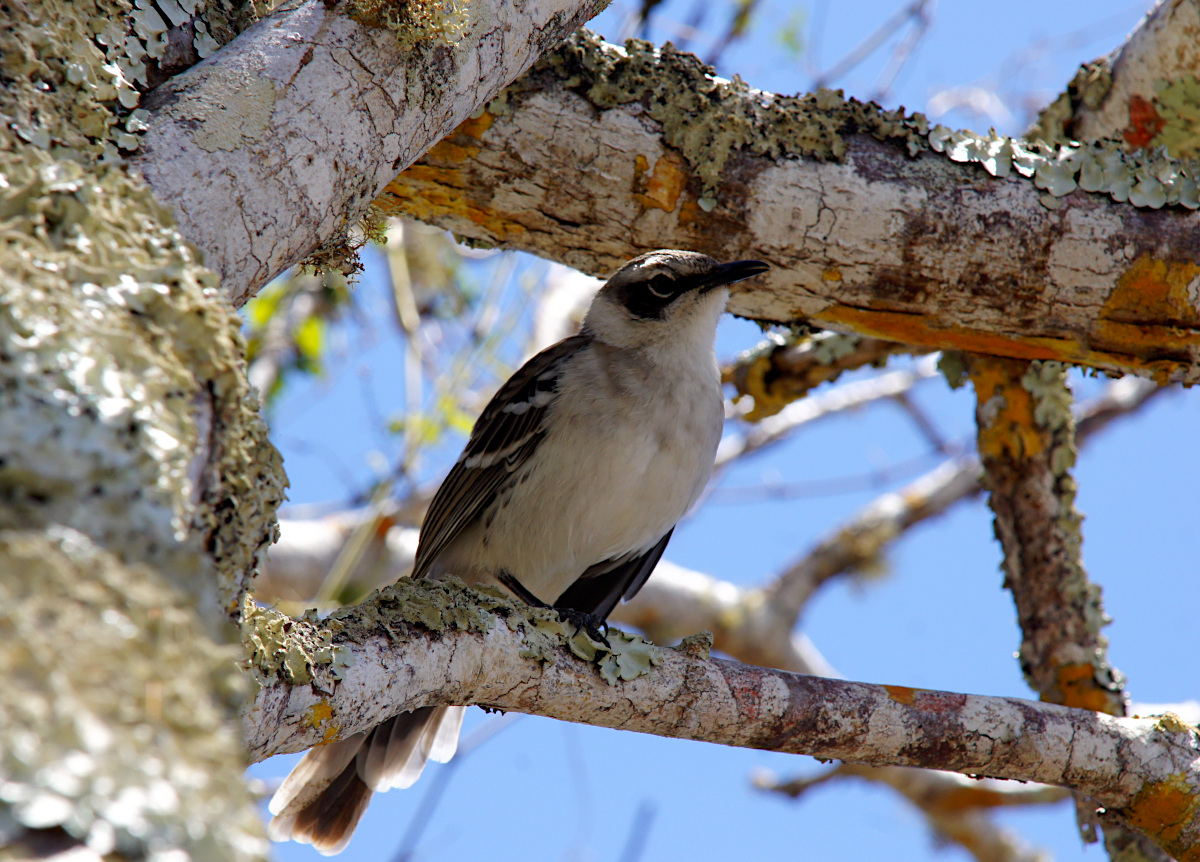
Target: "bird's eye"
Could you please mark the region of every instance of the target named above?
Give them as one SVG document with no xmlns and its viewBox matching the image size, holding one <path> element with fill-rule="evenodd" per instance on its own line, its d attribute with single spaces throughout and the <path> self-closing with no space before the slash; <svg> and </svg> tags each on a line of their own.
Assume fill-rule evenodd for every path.
<svg viewBox="0 0 1200 862">
<path fill-rule="evenodd" d="M 672 296 L 675 292 L 674 281 L 668 276 L 660 274 L 653 277 L 647 283 L 648 290 L 656 297 L 662 299 L 666 299 Z"/>
</svg>

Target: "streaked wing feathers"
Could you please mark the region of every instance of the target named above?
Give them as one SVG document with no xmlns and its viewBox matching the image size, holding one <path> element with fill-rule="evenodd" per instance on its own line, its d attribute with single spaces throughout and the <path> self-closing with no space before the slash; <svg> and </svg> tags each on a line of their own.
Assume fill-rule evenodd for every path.
<svg viewBox="0 0 1200 862">
<path fill-rule="evenodd" d="M 506 382 L 493 397 L 474 426 L 470 441 L 435 495 L 422 525 L 412 577 L 422 577 L 437 558 L 463 529 L 483 514 L 507 479 L 529 459 L 545 435 L 545 416 L 556 394 L 562 362 L 583 346 L 587 338 L 573 335 L 534 356 Z"/>
</svg>

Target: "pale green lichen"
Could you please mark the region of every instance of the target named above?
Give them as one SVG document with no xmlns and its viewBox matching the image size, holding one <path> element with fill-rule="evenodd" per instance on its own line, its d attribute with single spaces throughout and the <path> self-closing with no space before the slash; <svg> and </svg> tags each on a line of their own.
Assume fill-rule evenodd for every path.
<svg viewBox="0 0 1200 862">
<path fill-rule="evenodd" d="M 1024 177 L 1032 177 L 1036 186 L 1052 197 L 1066 196 L 1078 188 L 1088 192 L 1108 194 L 1113 200 L 1153 209 L 1168 205 L 1178 205 L 1192 210 L 1200 208 L 1200 164 L 1193 160 L 1173 160 L 1163 148 L 1128 153 L 1114 142 L 1074 143 L 1052 147 L 1040 142 L 1031 142 L 999 135 L 993 131 L 984 137 L 969 131 L 957 131 L 938 125 L 929 131 L 929 143 L 934 151 L 943 153 L 954 162 L 979 164 L 993 176 L 1003 177 L 1014 171 Z"/>
<path fill-rule="evenodd" d="M 714 644 L 714 636 L 712 632 L 706 630 L 684 637 L 674 649 L 690 657 L 702 660 L 708 660 Z"/>
<path fill-rule="evenodd" d="M 1097 683 L 1105 691 L 1120 692 L 1122 684 L 1121 674 L 1107 662 L 1104 652 L 1105 640 L 1099 631 L 1112 621 L 1103 610 L 1101 587 L 1088 579 L 1082 563 L 1082 516 L 1075 507 L 1077 485 L 1070 472 L 1076 463 L 1075 426 L 1072 408 L 1073 398 L 1066 380 L 1066 365 L 1053 361 L 1033 361 L 1020 382 L 1032 397 L 1034 424 L 1048 435 L 1049 463 L 1058 509 L 1052 516 L 1061 539 L 1064 558 L 1069 568 L 1062 581 L 1062 598 L 1078 609 L 1088 631 L 1096 636 L 1100 648 L 1091 657 Z M 1022 648 L 1022 667 L 1031 667 L 1033 658 L 1026 643 Z"/>
<path fill-rule="evenodd" d="M 8 6 L 0 33 L 0 77 L 5 80 L 0 92 L 0 116 L 3 120 L 3 139 L 15 132 L 17 140 L 5 145 L 6 151 L 19 141 L 53 153 L 56 158 L 89 160 L 106 153 L 109 159 L 119 159 L 115 138 L 119 114 L 136 106 L 139 94 L 120 61 L 124 56 L 117 48 L 103 51 L 95 42 L 105 43 L 105 35 L 114 29 L 127 27 L 130 4 L 121 0 L 98 0 L 76 3 L 45 0 Z"/>
<path fill-rule="evenodd" d="M 312 680 L 311 670 L 317 665 L 333 664 L 335 652 L 331 642 L 339 627 L 336 623 L 323 626 L 311 619 L 294 619 L 280 612 L 258 606 L 248 592 L 244 597 L 240 621 L 242 640 L 246 650 L 246 666 L 261 681 L 278 674 L 288 681 L 297 684 L 306 684 Z"/>
<path fill-rule="evenodd" d="M 676 50 L 670 43 L 659 49 L 638 40 L 629 40 L 623 49 L 606 44 L 597 36 L 582 29 L 541 60 L 530 77 L 511 86 L 510 96 L 539 86 L 538 74 L 549 70 L 565 85 L 602 109 L 637 102 L 662 126 L 664 141 L 681 153 L 701 183 L 697 204 L 706 213 L 718 204 L 722 171 L 737 152 L 774 158 L 798 157 L 840 161 L 848 151 L 846 135 L 860 133 L 903 144 L 910 156 L 930 149 L 960 163 L 977 163 L 994 177 L 1007 177 L 1014 171 L 1045 191 L 1049 203 L 1080 188 L 1151 209 L 1173 204 L 1192 209 L 1200 208 L 1200 166 L 1195 161 L 1170 159 L 1163 148 L 1128 153 L 1112 142 L 1049 144 L 938 126 L 930 128 L 925 117 L 844 99 L 840 92 L 822 90 L 800 97 L 779 96 L 755 90 L 739 79 L 724 81 L 693 55 Z M 1098 69 L 1091 69 L 1078 80 L 1076 98 L 1089 104 L 1103 98 L 1107 79 Z M 1188 103 L 1192 90 L 1178 89 L 1180 104 Z"/>
<path fill-rule="evenodd" d="M 216 291 L 214 276 L 201 267 L 146 188 L 118 168 L 86 169 L 76 161 L 56 161 L 43 151 L 27 145 L 0 155 L 0 172 L 8 183 L 0 192 L 0 210 L 8 225 L 0 270 L 0 378 L 0 449 L 10 453 L 0 467 L 0 522 L 23 525 L 68 524 L 127 557 L 173 565 L 176 555 L 196 553 L 187 537 L 204 542 L 220 576 L 222 607 L 230 614 L 262 548 L 274 539 L 274 513 L 284 494 L 281 464 L 245 379 L 238 320 Z"/>
<path fill-rule="evenodd" d="M 339 647 L 364 640 L 384 630 L 394 642 L 407 642 L 412 638 L 411 626 L 434 632 L 456 631 L 486 633 L 499 623 L 523 635 L 520 656 L 544 662 L 555 661 L 564 647 L 579 659 L 596 665 L 601 677 L 611 684 L 640 677 L 662 663 L 664 655 L 660 648 L 638 637 L 610 628 L 606 635 L 608 644 L 595 640 L 585 629 L 565 621 L 556 610 L 527 607 L 492 587 L 468 588 L 454 578 L 435 581 L 403 579 L 380 591 L 361 605 L 336 611 L 320 626 L 304 620 L 293 620 L 275 612 L 251 606 L 247 616 L 252 619 L 247 640 L 254 646 L 250 662 L 263 674 L 280 673 L 293 682 L 306 682 L 317 664 L 337 664 Z M 288 664 L 289 655 L 300 657 L 295 666 Z"/>
<path fill-rule="evenodd" d="M 1072 558 L 1078 560 L 1082 540 L 1080 529 L 1082 518 L 1074 507 L 1076 487 L 1069 471 L 1073 468 L 1076 458 L 1072 393 L 1066 382 L 1066 368 L 1062 363 L 1054 361 L 1032 361 L 1022 380 L 1022 385 L 1032 396 L 1034 424 L 1048 434 L 1051 471 L 1056 481 L 1056 496 L 1060 502 L 1058 520 L 1064 534 L 1070 538 Z"/>
<path fill-rule="evenodd" d="M 862 342 L 862 336 L 832 332 L 825 332 L 812 337 L 811 344 L 811 355 L 814 360 L 825 365 L 832 365 L 851 355 L 858 349 Z"/>
<path fill-rule="evenodd" d="M 969 373 L 967 363 L 963 353 L 956 351 L 943 351 L 938 360 L 938 370 L 942 373 L 951 389 L 956 390 L 962 387 L 969 380 Z"/>
<path fill-rule="evenodd" d="M 923 149 L 928 126 L 923 116 L 883 110 L 876 105 L 844 99 L 839 92 L 824 90 L 800 97 L 779 96 L 755 90 L 739 78 L 728 81 L 715 77 L 712 69 L 691 54 L 677 50 L 670 43 L 657 50 L 650 43 L 630 39 L 623 49 L 607 45 L 597 35 L 581 29 L 541 60 L 535 70 L 551 70 L 570 87 L 601 108 L 636 102 L 644 104 L 647 114 L 662 124 L 664 140 L 682 154 L 703 185 L 700 199 L 717 204 L 721 172 L 736 151 L 775 158 L 797 156 L 827 160 L 842 160 L 848 151 L 843 135 L 860 132 L 905 143 L 912 155 Z M 531 79 L 514 84 L 513 93 L 536 84 L 536 71 Z"/>
<path fill-rule="evenodd" d="M 363 269 L 360 254 L 362 248 L 369 243 L 383 245 L 387 244 L 388 216 L 378 204 L 372 202 L 354 224 L 346 225 L 331 232 L 313 252 L 297 265 L 301 270 L 316 275 L 332 272 L 340 273 L 352 282 Z"/>
<path fill-rule="evenodd" d="M 610 629 L 606 635 L 609 646 L 599 658 L 598 664 L 601 675 L 611 685 L 615 685 L 619 681 L 630 681 L 649 673 L 653 667 L 660 666 L 666 657 L 662 649 L 636 635 L 631 635 L 615 629 Z"/>
<path fill-rule="evenodd" d="M 191 860 L 195 862 L 230 862 L 265 858 L 268 847 L 245 781 L 236 713 L 246 685 L 234 666 L 238 648 L 209 630 L 194 612 L 195 594 L 179 587 L 180 573 L 167 578 L 157 568 L 126 562 L 76 531 L 53 526 L 41 531 L 0 531 L 0 665 L 5 673 L 0 703 L 0 843 L 21 839 L 22 831 L 61 829 L 99 858 Z"/>
<path fill-rule="evenodd" d="M 244 68 L 208 67 L 197 71 L 185 79 L 187 83 L 177 90 L 170 112 L 172 119 L 191 123 L 193 139 L 200 148 L 208 152 L 236 150 L 256 141 L 269 126 L 276 99 L 275 85 L 270 79 L 259 76 Z"/>
<path fill-rule="evenodd" d="M 1200 79 L 1195 75 L 1186 75 L 1176 80 L 1164 82 L 1158 90 L 1155 100 L 1157 110 L 1164 123 L 1161 129 L 1151 142 L 1152 146 L 1163 147 L 1177 158 L 1195 158 L 1200 156 Z"/>
</svg>

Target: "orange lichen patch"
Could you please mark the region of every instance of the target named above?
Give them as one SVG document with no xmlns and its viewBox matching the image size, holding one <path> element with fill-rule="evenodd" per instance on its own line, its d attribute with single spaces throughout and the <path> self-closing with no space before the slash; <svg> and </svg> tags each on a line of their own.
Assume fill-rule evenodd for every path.
<svg viewBox="0 0 1200 862">
<path fill-rule="evenodd" d="M 966 705 L 967 698 L 966 694 L 945 692 L 891 685 L 882 685 L 891 700 L 925 713 L 940 713 L 955 712 L 962 709 Z"/>
<path fill-rule="evenodd" d="M 1134 324 L 1152 322 L 1158 326 L 1200 327 L 1200 266 L 1190 261 L 1164 261 L 1144 254 L 1135 260 L 1130 268 L 1122 275 L 1100 312 L 1101 319 Z"/>
<path fill-rule="evenodd" d="M 387 186 L 374 203 L 386 214 L 409 216 L 418 220 L 431 222 L 446 216 L 455 216 L 466 219 L 486 229 L 495 241 L 505 241 L 519 236 L 527 232 L 524 226 L 468 199 L 462 191 L 463 181 L 460 172 L 454 169 L 421 164 L 412 166 Z"/>
<path fill-rule="evenodd" d="M 1042 695 L 1042 700 L 1067 706 L 1112 714 L 1115 705 L 1113 694 L 1100 686 L 1095 679 L 1095 669 L 1092 665 L 1084 663 L 1067 665 L 1058 669 L 1056 676 L 1059 697 L 1049 693 Z"/>
<path fill-rule="evenodd" d="M 907 687 L 890 685 L 883 685 L 884 689 L 888 692 L 889 698 L 895 701 L 909 706 L 913 705 L 919 690 Z"/>
<path fill-rule="evenodd" d="M 796 317 L 863 335 L 914 345 L 1023 359 L 1050 359 L 1097 368 L 1118 369 L 1148 374 L 1161 383 L 1195 376 L 1193 356 L 1200 354 L 1200 332 L 1159 326 L 1127 324 L 1111 321 L 1098 321 L 1092 347 L 1086 347 L 1077 340 L 1067 337 L 1005 335 L 971 330 L 950 330 L 926 315 L 872 310 L 836 305 L 810 316 L 797 312 Z M 1175 353 L 1179 359 L 1160 358 Z"/>
<path fill-rule="evenodd" d="M 1130 806 L 1122 812 L 1131 824 L 1154 838 L 1179 862 L 1200 862 L 1200 843 L 1190 841 L 1184 834 L 1185 826 L 1195 819 L 1200 808 L 1200 794 L 1190 787 L 1183 774 L 1178 773 L 1163 781 L 1147 783 L 1139 792 Z"/>
<path fill-rule="evenodd" d="M 435 163 L 459 164 L 477 157 L 482 148 L 482 136 L 494 123 L 494 116 L 484 110 L 479 117 L 468 118 L 423 155 L 421 161 Z"/>
<path fill-rule="evenodd" d="M 978 428 L 977 446 L 984 460 L 1002 458 L 1015 461 L 1033 457 L 1041 453 L 1048 444 L 1047 434 L 1036 426 L 1032 395 L 1021 382 L 1028 369 L 1028 364 L 1023 361 L 988 356 L 973 358 L 968 369 L 976 392 L 977 403 L 986 409 L 982 411 L 990 420 Z"/>
<path fill-rule="evenodd" d="M 834 328 L 849 328 L 857 334 L 928 347 L 1026 359 L 1063 359 L 1064 347 L 1070 343 L 1064 339 L 1046 338 L 1023 338 L 976 331 L 948 329 L 926 315 L 873 310 L 837 305 L 826 309 L 811 318 L 814 322 L 830 324 Z"/>
<path fill-rule="evenodd" d="M 480 140 L 485 132 L 490 129 L 494 122 L 495 117 L 489 111 L 482 111 L 478 117 L 469 117 L 454 130 L 449 137 L 464 135 Z"/>
<path fill-rule="evenodd" d="M 827 282 L 840 282 L 844 279 L 841 273 L 837 268 L 831 267 L 824 269 L 822 273 L 822 279 Z"/>
<path fill-rule="evenodd" d="M 1123 131 L 1123 137 L 1131 147 L 1140 148 L 1148 146 L 1150 142 L 1161 130 L 1165 124 L 1165 120 L 1160 116 L 1153 103 L 1138 95 L 1134 95 L 1130 98 L 1129 107 L 1129 124 Z"/>
<path fill-rule="evenodd" d="M 320 701 L 307 709 L 303 719 L 304 724 L 315 729 L 320 729 L 324 724 L 324 734 L 322 740 L 317 745 L 325 744 L 336 740 L 340 727 L 337 723 L 331 722 L 333 711 L 331 706 L 326 701 Z"/>
<path fill-rule="evenodd" d="M 658 208 L 668 212 L 674 211 L 680 196 L 687 184 L 688 174 L 683 157 L 671 150 L 666 150 L 657 160 L 652 174 L 645 176 L 648 169 L 648 160 L 640 154 L 635 159 L 635 199 L 645 208 Z"/>
<path fill-rule="evenodd" d="M 689 197 L 684 200 L 680 208 L 678 219 L 679 225 L 684 228 L 688 228 L 694 226 L 700 221 L 702 214 L 695 200 Z"/>
</svg>

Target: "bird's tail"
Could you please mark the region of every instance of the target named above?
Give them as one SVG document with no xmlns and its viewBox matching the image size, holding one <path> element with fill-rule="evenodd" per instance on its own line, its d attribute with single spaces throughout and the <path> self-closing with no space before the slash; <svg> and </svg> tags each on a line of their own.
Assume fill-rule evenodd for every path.
<svg viewBox="0 0 1200 862">
<path fill-rule="evenodd" d="M 284 780 L 268 806 L 274 816 L 268 830 L 273 841 L 293 840 L 310 844 L 325 856 L 338 853 L 346 846 L 374 791 L 408 787 L 416 781 L 428 760 L 447 762 L 455 752 L 465 707 L 426 707 L 394 716 L 366 732 L 357 733 L 345 739 L 311 749 Z"/>
</svg>

